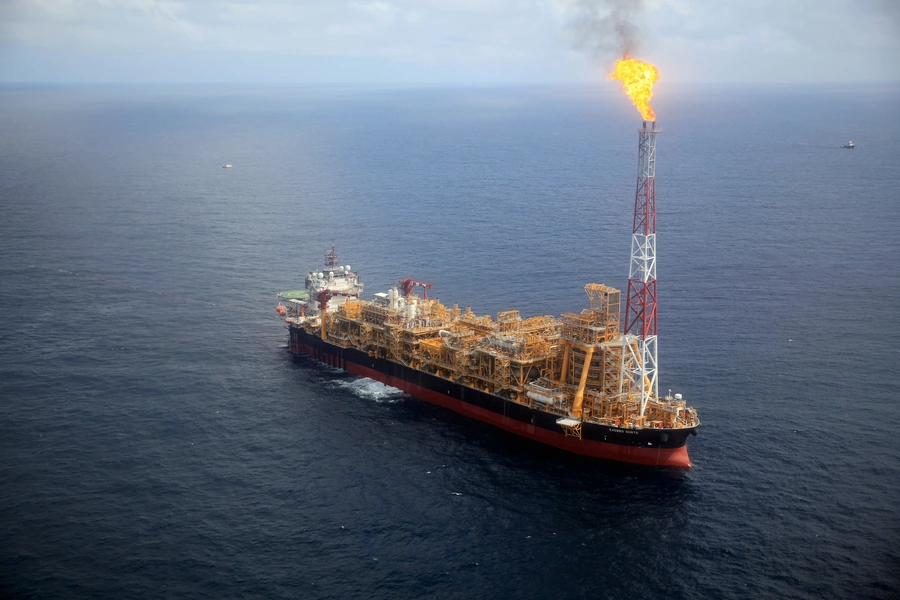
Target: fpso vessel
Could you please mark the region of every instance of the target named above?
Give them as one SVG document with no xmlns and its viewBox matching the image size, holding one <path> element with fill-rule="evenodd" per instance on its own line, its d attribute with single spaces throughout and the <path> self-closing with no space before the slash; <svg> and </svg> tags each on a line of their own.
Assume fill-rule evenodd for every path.
<svg viewBox="0 0 900 600">
<path fill-rule="evenodd" d="M 655 201 L 655 123 L 643 123 L 631 267 L 625 311 L 626 329 L 620 329 L 621 291 L 602 284 L 586 284 L 588 306 L 579 313 L 523 318 L 517 309 L 481 316 L 455 305 L 448 307 L 426 296 L 431 284 L 405 279 L 368 301 L 360 299 L 363 287 L 358 272 L 339 264 L 333 246 L 322 268 L 308 273 L 304 290 L 279 293 L 277 311 L 286 318 L 292 354 L 306 354 L 349 373 L 368 377 L 459 413 L 575 454 L 645 465 L 691 467 L 686 442 L 700 424 L 695 409 L 688 407 L 680 394 L 658 396 L 656 373 Z"/>
</svg>

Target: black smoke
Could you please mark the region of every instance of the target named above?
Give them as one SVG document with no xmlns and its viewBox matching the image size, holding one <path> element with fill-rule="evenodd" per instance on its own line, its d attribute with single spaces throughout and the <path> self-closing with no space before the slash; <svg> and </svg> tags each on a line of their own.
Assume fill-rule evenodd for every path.
<svg viewBox="0 0 900 600">
<path fill-rule="evenodd" d="M 569 5 L 572 16 L 567 28 L 568 34 L 574 46 L 589 53 L 595 61 L 604 63 L 628 55 L 633 56 L 639 52 L 640 32 L 634 21 L 643 8 L 643 0 L 572 0 Z"/>
</svg>

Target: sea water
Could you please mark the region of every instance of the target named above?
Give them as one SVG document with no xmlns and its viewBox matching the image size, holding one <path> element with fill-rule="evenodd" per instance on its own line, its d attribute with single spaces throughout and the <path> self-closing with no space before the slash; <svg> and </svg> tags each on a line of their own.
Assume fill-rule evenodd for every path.
<svg viewBox="0 0 900 600">
<path fill-rule="evenodd" d="M 693 470 L 647 469 L 570 458 L 369 381 L 288 354 L 285 325 L 274 311 L 277 292 L 298 288 L 334 243 L 340 262 L 359 271 L 369 295 L 409 276 L 434 284 L 430 295 L 487 314 L 518 308 L 526 316 L 578 311 L 588 304 L 582 287 L 591 281 L 624 288 L 627 279 L 640 117 L 612 86 L 493 88 L 4 87 L 0 100 L 0 596 L 33 598 L 799 598 L 896 597 L 900 592 L 900 375 L 900 234 L 900 90 L 896 86 L 684 88 L 660 84 L 656 98 L 660 389 L 684 394 L 704 423 L 689 444 Z"/>
</svg>

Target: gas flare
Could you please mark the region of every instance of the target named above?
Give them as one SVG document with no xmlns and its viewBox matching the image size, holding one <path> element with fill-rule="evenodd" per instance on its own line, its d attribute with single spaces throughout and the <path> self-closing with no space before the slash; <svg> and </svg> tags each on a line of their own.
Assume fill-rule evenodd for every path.
<svg viewBox="0 0 900 600">
<path fill-rule="evenodd" d="M 638 109 L 644 119 L 650 121 L 655 121 L 655 114 L 649 103 L 652 96 L 652 86 L 659 78 L 659 71 L 654 65 L 626 55 L 623 59 L 618 60 L 612 73 L 607 76 L 608 79 L 617 79 L 621 81 L 623 89 Z"/>
</svg>

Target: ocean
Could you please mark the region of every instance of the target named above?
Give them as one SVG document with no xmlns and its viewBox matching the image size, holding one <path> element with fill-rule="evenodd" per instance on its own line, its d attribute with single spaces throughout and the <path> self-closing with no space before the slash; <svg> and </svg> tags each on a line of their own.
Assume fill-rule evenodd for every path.
<svg viewBox="0 0 900 600">
<path fill-rule="evenodd" d="M 585 283 L 626 287 L 640 116 L 613 85 L 502 88 L 151 86 L 4 86 L 0 99 L 0 596 L 12 598 L 556 598 L 895 598 L 900 596 L 900 304 L 900 88 L 896 86 L 679 86 L 660 83 L 654 103 L 659 125 L 657 172 L 660 390 L 682 393 L 704 423 L 689 444 L 693 470 L 667 470 L 602 463 L 567 456 L 287 351 L 287 330 L 275 310 L 277 292 L 299 288 L 331 247 L 362 276 L 368 297 L 407 276 L 434 284 L 430 295 L 486 315 L 517 308 L 526 316 L 578 311 L 586 306 Z"/>
</svg>

